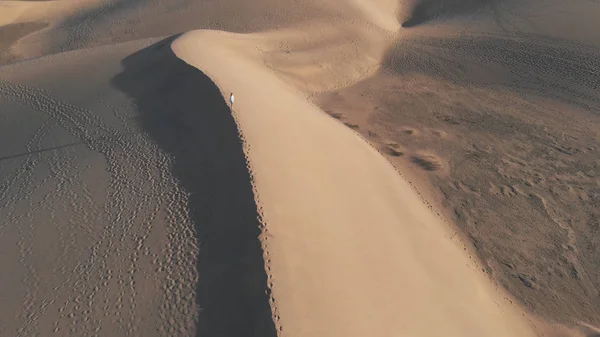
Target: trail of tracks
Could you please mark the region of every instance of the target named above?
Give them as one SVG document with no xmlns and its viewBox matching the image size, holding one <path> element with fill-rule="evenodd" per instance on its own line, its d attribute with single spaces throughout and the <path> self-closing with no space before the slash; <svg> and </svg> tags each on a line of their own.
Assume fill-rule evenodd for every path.
<svg viewBox="0 0 600 337">
<path fill-rule="evenodd" d="M 0 100 L 13 101 L 47 117 L 25 147 L 25 152 L 31 154 L 1 162 L 0 200 L 0 254 L 8 255 L 18 249 L 21 285 L 2 304 L 21 309 L 14 317 L 0 317 L 0 335 L 33 336 L 61 332 L 76 336 L 127 335 L 143 335 L 149 331 L 159 331 L 166 336 L 192 333 L 197 315 L 194 296 L 197 276 L 195 266 L 197 248 L 194 230 L 187 212 L 187 195 L 169 172 L 171 158 L 161 151 L 145 134 L 139 132 L 127 110 L 112 107 L 121 124 L 118 129 L 90 111 L 56 99 L 49 92 L 0 80 Z M 82 145 L 43 152 L 38 152 L 64 131 Z M 7 167 L 9 160 L 22 160 L 21 165 Z M 142 313 L 160 312 L 159 318 Z"/>
</svg>

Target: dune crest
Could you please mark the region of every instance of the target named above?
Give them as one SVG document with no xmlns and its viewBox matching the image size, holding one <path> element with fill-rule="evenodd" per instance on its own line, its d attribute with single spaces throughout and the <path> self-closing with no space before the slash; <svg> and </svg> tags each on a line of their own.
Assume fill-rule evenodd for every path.
<svg viewBox="0 0 600 337">
<path fill-rule="evenodd" d="M 0 1 L 0 268 L 0 332 L 0 336 L 58 335 L 97 336 L 354 336 L 496 336 L 597 337 L 600 319 L 598 214 L 599 90 L 600 3 L 589 0 L 401 0 L 200 0 L 106 0 Z M 227 104 L 230 91 L 236 95 L 233 110 Z"/>
<path fill-rule="evenodd" d="M 274 73 L 263 66 L 253 50 L 244 47 L 245 36 L 211 31 L 188 32 L 172 43 L 175 54 L 211 77 L 224 93 L 235 92 L 234 114 L 246 142 L 245 146 L 255 186 L 255 192 L 265 227 L 262 236 L 276 322 L 283 335 L 376 336 L 406 335 L 411 336 L 534 336 L 527 323 L 519 316 L 518 311 L 508 305 L 455 241 L 446 225 L 433 214 L 388 161 L 362 139 L 306 101 L 299 92 L 282 82 Z"/>
</svg>

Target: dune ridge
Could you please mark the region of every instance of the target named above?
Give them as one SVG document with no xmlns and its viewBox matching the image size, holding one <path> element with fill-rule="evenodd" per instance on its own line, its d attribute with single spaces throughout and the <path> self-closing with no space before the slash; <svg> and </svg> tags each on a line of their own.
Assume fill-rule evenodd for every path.
<svg viewBox="0 0 600 337">
<path fill-rule="evenodd" d="M 236 93 L 235 115 L 247 144 L 247 153 L 265 226 L 262 237 L 266 247 L 266 264 L 280 328 L 285 335 L 324 334 L 335 336 L 356 336 L 370 333 L 385 336 L 397 333 L 429 335 L 533 335 L 527 324 L 508 306 L 501 310 L 498 306 L 503 300 L 469 261 L 464 251 L 451 240 L 448 228 L 434 215 L 388 162 L 360 138 L 323 114 L 320 110 L 304 101 L 300 93 L 280 82 L 274 74 L 262 69 L 244 52 L 239 56 L 242 37 L 221 32 L 199 31 L 185 34 L 173 42 L 173 49 L 178 56 L 207 73 L 220 87 Z M 378 247 L 367 249 L 364 245 L 374 240 L 379 241 Z M 411 309 L 396 302 L 400 297 L 410 303 Z M 258 80 L 262 83 L 260 90 L 254 89 L 252 82 Z M 340 201 L 336 196 L 341 192 L 349 197 Z M 226 59 L 227 71 L 218 66 Z M 245 77 L 236 77 L 236 71 L 244 71 Z M 201 45 L 213 45 L 210 51 L 204 50 Z M 426 324 L 425 320 L 434 319 L 436 324 Z M 284 159 L 282 152 L 294 155 Z M 426 288 L 421 288 L 420 282 L 426 282 Z"/>
<path fill-rule="evenodd" d="M 533 141 L 517 146 L 520 152 L 549 135 L 548 154 L 559 151 L 557 167 L 532 160 L 531 167 L 564 168 L 578 155 L 595 153 L 595 117 L 586 114 L 597 107 L 596 53 L 595 2 L 578 0 L 569 7 L 560 2 L 451 0 L 237 1 L 170 1 L 88 0 L 84 1 L 0 1 L 0 35 L 7 34 L 0 66 L 0 203 L 7 202 L 0 209 L 0 265 L 13 273 L 0 275 L 0 335 L 57 335 L 336 336 L 595 336 L 598 316 L 594 240 L 585 223 L 563 221 L 560 200 L 568 192 L 593 227 L 594 184 L 583 190 L 576 185 L 594 177 L 595 160 L 584 159 L 585 172 L 549 177 L 560 190 L 553 196 L 527 192 L 545 186 L 544 176 L 510 185 L 491 179 L 486 187 L 456 176 L 457 166 L 477 177 L 497 158 L 503 179 L 518 178 L 524 162 L 513 148 L 472 170 L 460 149 L 471 137 L 482 146 L 464 146 L 470 158 L 489 158 L 491 148 L 515 133 L 515 115 L 528 121 L 518 131 Z M 500 216 L 485 220 L 481 215 L 505 209 L 517 200 L 533 202 L 554 219 L 550 226 L 521 228 Z M 549 260 L 527 240 L 565 251 L 551 277 L 536 273 L 523 259 L 542 270 Z M 584 122 L 566 123 L 561 137 L 546 119 L 568 117 L 563 108 Z M 233 110 L 225 102 L 230 91 L 236 94 Z M 498 250 L 516 244 L 512 256 Z M 521 209 L 515 208 L 505 213 L 516 219 Z M 486 204 L 489 200 L 510 198 L 509 202 Z M 553 90 L 539 90 L 539 81 Z M 489 103 L 499 110 L 483 109 Z"/>
</svg>

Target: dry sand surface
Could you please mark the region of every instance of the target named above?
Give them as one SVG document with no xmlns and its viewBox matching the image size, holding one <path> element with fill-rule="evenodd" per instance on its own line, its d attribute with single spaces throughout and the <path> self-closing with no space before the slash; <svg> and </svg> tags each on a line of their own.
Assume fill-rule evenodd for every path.
<svg viewBox="0 0 600 337">
<path fill-rule="evenodd" d="M 322 108 L 360 132 L 378 147 L 435 202 L 448 219 L 457 224 L 459 232 L 474 248 L 482 260 L 484 270 L 533 312 L 554 321 L 572 323 L 581 320 L 595 324 L 600 324 L 600 240 L 600 113 L 600 38 L 593 39 L 581 30 L 588 22 L 571 22 L 558 37 L 530 20 L 543 21 L 539 16 L 560 20 L 561 6 L 549 3 L 533 12 L 527 4 L 506 11 L 506 3 L 481 9 L 468 27 L 462 30 L 463 19 L 439 21 L 445 36 L 435 36 L 431 29 L 416 27 L 388 51 L 378 74 L 350 87 L 317 97 Z M 574 14 L 584 9 L 600 15 L 600 7 L 576 1 L 568 6 Z M 493 16 L 497 22 L 508 22 L 499 29 L 488 26 L 485 15 Z"/>
<path fill-rule="evenodd" d="M 515 336 L 600 336 L 600 232 L 600 29 L 596 29 L 600 5 L 593 1 L 477 1 L 473 0 L 215 1 L 163 0 L 0 1 L 0 98 L 0 336 Z M 232 110 L 225 100 L 231 91 L 237 98 Z"/>
</svg>

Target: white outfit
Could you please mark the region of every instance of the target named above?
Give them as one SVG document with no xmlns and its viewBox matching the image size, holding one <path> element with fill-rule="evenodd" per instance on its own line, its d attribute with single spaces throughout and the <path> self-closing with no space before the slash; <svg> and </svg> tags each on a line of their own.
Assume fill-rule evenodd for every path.
<svg viewBox="0 0 600 337">
<path fill-rule="evenodd" d="M 230 96 L 230 103 L 233 107 L 234 101 L 234 97 L 232 93 Z"/>
</svg>

